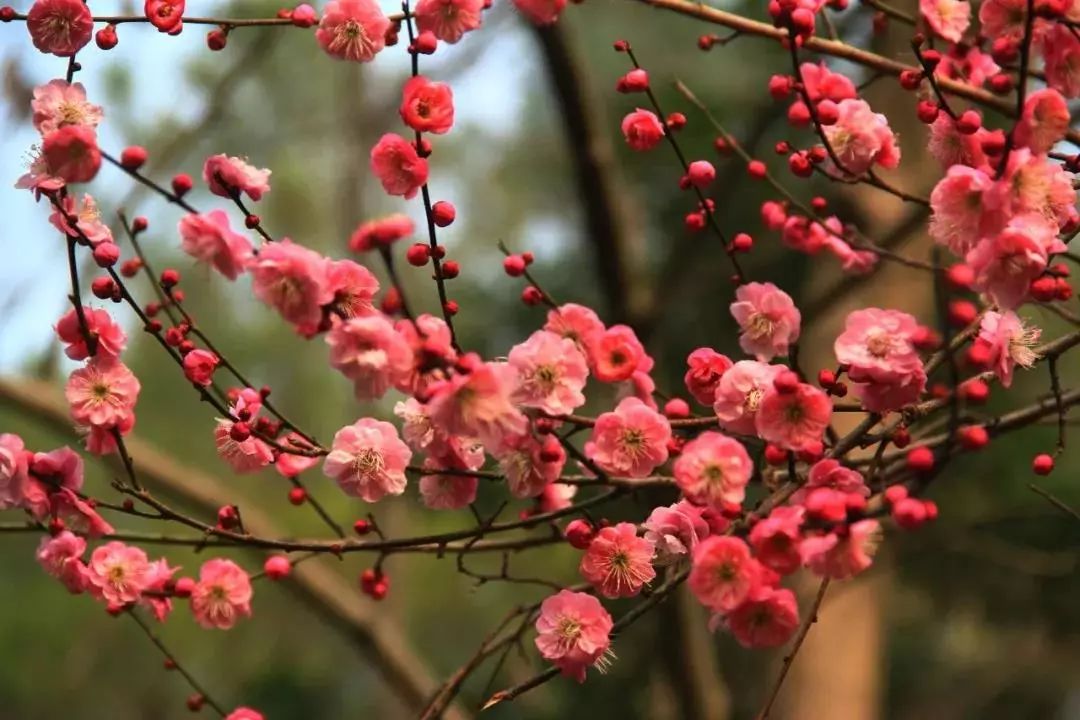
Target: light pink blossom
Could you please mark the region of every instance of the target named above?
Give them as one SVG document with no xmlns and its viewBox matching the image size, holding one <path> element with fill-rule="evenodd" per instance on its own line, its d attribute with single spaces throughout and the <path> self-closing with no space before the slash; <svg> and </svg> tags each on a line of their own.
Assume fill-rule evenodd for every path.
<svg viewBox="0 0 1080 720">
<path fill-rule="evenodd" d="M 330 364 L 353 382 L 354 395 L 360 402 L 382 397 L 390 387 L 398 384 L 407 378 L 413 370 L 413 354 L 407 343 L 395 329 L 390 320 L 381 314 L 377 314 L 335 322 L 325 339 L 330 348 Z"/>
<path fill-rule="evenodd" d="M 546 487 L 558 479 L 565 464 L 566 454 L 554 435 L 545 435 L 543 441 L 538 440 L 530 432 L 520 435 L 506 437 L 500 445 L 492 450 L 493 456 L 498 460 L 500 470 L 506 478 L 510 492 L 514 497 L 521 498 L 535 497 L 543 493 Z"/>
<path fill-rule="evenodd" d="M 232 628 L 241 617 L 251 617 L 251 603 L 253 591 L 249 576 L 244 570 L 231 560 L 216 557 L 204 563 L 200 569 L 199 580 L 195 583 L 190 599 L 193 616 L 200 626 L 209 629 L 216 628 L 226 630 Z"/>
<path fill-rule="evenodd" d="M 73 595 L 86 591 L 88 581 L 87 568 L 82 559 L 87 547 L 86 541 L 66 529 L 55 536 L 43 536 L 36 553 L 36 559 L 46 572 L 59 580 Z"/>
<path fill-rule="evenodd" d="M 215 210 L 205 214 L 190 214 L 181 219 L 178 225 L 182 249 L 189 255 L 199 261 L 211 265 L 229 280 L 235 280 L 253 257 L 252 244 L 246 236 L 233 231 L 230 226 L 227 213 L 221 210 Z"/>
<path fill-rule="evenodd" d="M 34 88 L 31 104 L 34 126 L 43 136 L 64 125 L 84 125 L 94 128 L 101 122 L 103 115 L 101 108 L 88 102 L 85 90 L 81 83 L 70 84 L 60 79 L 56 79 Z"/>
<path fill-rule="evenodd" d="M 868 519 L 852 523 L 842 538 L 835 531 L 805 538 L 800 545 L 800 552 L 804 564 L 816 574 L 834 579 L 845 579 L 861 573 L 871 565 L 881 538 L 880 524 L 876 520 Z"/>
<path fill-rule="evenodd" d="M 755 355 L 757 360 L 766 362 L 778 355 L 786 355 L 790 345 L 799 338 L 801 315 L 790 296 L 772 283 L 751 282 L 740 285 L 736 291 L 736 300 L 730 305 L 730 311 L 742 330 L 740 337 L 740 347 L 748 354 Z"/>
<path fill-rule="evenodd" d="M 824 127 L 824 133 L 840 162 L 840 171 L 857 175 L 868 172 L 875 164 L 887 169 L 896 168 L 900 159 L 900 149 L 884 115 L 874 113 L 865 101 L 857 99 L 844 99 L 837 104 L 839 116 L 836 122 Z"/>
<path fill-rule="evenodd" d="M 720 421 L 721 427 L 733 433 L 748 435 L 756 434 L 756 418 L 762 398 L 767 389 L 771 388 L 774 379 L 785 368 L 754 361 L 739 361 L 723 374 L 716 388 L 713 409 Z"/>
<path fill-rule="evenodd" d="M 986 204 L 986 195 L 993 185 L 992 179 L 982 170 L 957 164 L 949 167 L 945 177 L 935 186 L 930 198 L 932 212 L 928 232 L 935 241 L 950 248 L 954 254 L 962 256 L 974 247 L 985 230 L 998 221 Z"/>
<path fill-rule="evenodd" d="M 851 79 L 842 73 L 831 71 L 824 62 L 817 64 L 806 62 L 800 65 L 800 73 L 807 92 L 813 103 L 825 99 L 838 103 L 844 100 L 856 98 L 858 94 L 855 86 Z"/>
<path fill-rule="evenodd" d="M 670 506 L 655 508 L 643 524 L 645 539 L 653 543 L 656 554 L 655 562 L 659 565 L 666 565 L 678 561 L 680 557 L 691 554 L 699 543 L 710 535 L 710 526 L 702 517 L 703 509 L 683 500 Z"/>
<path fill-rule="evenodd" d="M 565 676 L 574 677 L 579 683 L 584 681 L 587 668 L 596 665 L 603 669 L 605 658 L 610 646 L 610 635 L 613 625 L 612 618 L 595 597 L 586 593 L 563 590 L 543 600 L 536 623 L 537 636 L 535 643 L 542 656 L 557 666 Z"/>
<path fill-rule="evenodd" d="M 108 428 L 119 427 L 127 418 L 132 417 L 141 386 L 134 374 L 117 359 L 104 355 L 91 358 L 85 366 L 72 372 L 65 388 L 65 394 L 73 420 L 81 425 Z"/>
<path fill-rule="evenodd" d="M 1014 131 L 1015 141 L 1020 145 L 1030 148 L 1033 153 L 1047 153 L 1065 136 L 1070 124 L 1070 114 L 1065 98 L 1057 90 L 1050 88 L 1043 88 L 1032 92 L 1026 97 L 1022 115 Z"/>
<path fill-rule="evenodd" d="M 286 238 L 281 241 L 267 244 L 258 255 L 249 260 L 248 269 L 252 276 L 252 287 L 254 295 L 264 303 L 277 310 L 285 320 L 297 326 L 318 325 L 323 317 L 322 307 L 334 299 L 327 279 L 328 261 L 320 254 Z"/>
<path fill-rule="evenodd" d="M 26 449 L 23 440 L 17 435 L 3 432 L 0 436 L 0 510 L 16 507 L 22 504 L 28 479 L 28 460 L 32 457 Z"/>
<path fill-rule="evenodd" d="M 516 381 L 516 373 L 507 363 L 478 362 L 470 372 L 457 374 L 449 380 L 430 387 L 432 396 L 428 403 L 428 413 L 433 423 L 449 434 L 476 437 L 487 447 L 496 447 L 507 435 L 519 435 L 525 432 L 528 420 L 513 403 L 511 397 Z"/>
<path fill-rule="evenodd" d="M 1048 250 L 1056 241 L 1056 229 L 1049 225 L 1043 217 L 1030 214 L 1014 217 L 1000 233 L 982 240 L 966 255 L 965 260 L 975 273 L 975 288 L 988 294 L 999 307 L 1006 310 L 1016 308 L 1026 299 L 1031 282 L 1042 274 L 1048 264 Z"/>
<path fill-rule="evenodd" d="M 369 503 L 376 502 L 387 495 L 399 495 L 404 492 L 406 484 L 405 470 L 413 453 L 399 437 L 396 428 L 389 423 L 369 418 L 363 418 L 341 429 L 335 434 L 331 449 L 324 462 L 323 471 L 326 476 L 335 479 L 346 494 L 358 497 Z"/>
<path fill-rule="evenodd" d="M 754 465 L 743 445 L 739 442 L 718 432 L 705 431 L 686 444 L 672 466 L 676 484 L 688 498 L 700 504 L 708 504 L 720 510 L 725 503 L 741 504 L 745 495 L 745 488 L 753 473 Z"/>
<path fill-rule="evenodd" d="M 145 552 L 139 548 L 127 545 L 121 542 L 113 541 L 97 548 L 93 551 L 88 562 L 86 579 L 91 593 L 113 606 L 122 606 L 137 601 L 148 586 L 151 579 L 151 568 Z"/>
<path fill-rule="evenodd" d="M 88 194 L 84 194 L 79 198 L 69 194 L 60 201 L 64 212 L 55 209 L 49 217 L 50 223 L 59 230 L 72 238 L 80 238 L 84 237 L 94 246 L 113 241 L 113 235 L 110 229 L 101 219 L 97 204 L 93 197 Z M 69 216 L 73 216 L 76 220 L 74 224 L 69 222 Z"/>
<path fill-rule="evenodd" d="M 266 193 L 270 191 L 269 178 L 271 170 L 257 168 L 241 158 L 219 154 L 207 157 L 203 169 L 203 177 L 210 191 L 215 195 L 232 198 L 233 194 L 245 193 L 253 200 L 258 201 Z"/>
<path fill-rule="evenodd" d="M 970 22 L 971 12 L 971 5 L 965 0 L 920 0 L 919 7 L 922 17 L 936 34 L 949 42 L 956 43 L 960 41 Z"/>
<path fill-rule="evenodd" d="M 517 381 L 512 397 L 517 404 L 538 409 L 553 415 L 568 414 L 586 402 L 583 392 L 588 376 L 587 360 L 573 341 L 542 329 L 534 333 L 524 342 L 514 346 L 508 355 L 508 364 L 517 372 Z"/>
<path fill-rule="evenodd" d="M 1028 326 L 1012 311 L 999 312 L 987 311 L 981 320 L 977 343 L 984 344 L 989 351 L 991 366 L 1001 383 L 1006 388 L 1011 386 L 1014 368 L 1018 366 L 1025 369 L 1032 367 L 1040 355 L 1033 349 L 1042 334 L 1038 327 Z"/>
<path fill-rule="evenodd" d="M 593 310 L 587 307 L 572 303 L 567 303 L 549 311 L 543 329 L 557 334 L 575 341 L 592 363 L 592 349 L 598 339 L 604 333 L 604 325 Z"/>
<path fill-rule="evenodd" d="M 917 320 L 909 314 L 900 311 L 875 308 L 866 308 L 850 312 L 846 319 L 844 332 L 839 335 L 834 343 L 834 351 L 838 362 L 846 366 L 851 379 L 857 382 L 871 382 L 892 383 L 922 370 L 923 364 L 914 346 L 914 338 L 919 328 Z"/>
</svg>

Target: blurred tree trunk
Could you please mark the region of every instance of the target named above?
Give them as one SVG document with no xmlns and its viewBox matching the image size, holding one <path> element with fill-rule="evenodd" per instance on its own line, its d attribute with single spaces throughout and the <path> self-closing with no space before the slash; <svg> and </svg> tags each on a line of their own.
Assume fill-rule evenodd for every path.
<svg viewBox="0 0 1080 720">
<path fill-rule="evenodd" d="M 883 604 L 890 595 L 891 571 L 884 559 L 864 577 L 845 583 L 834 584 L 824 602 L 817 623 L 808 635 L 794 663 L 779 702 L 778 716 L 787 720 L 874 720 L 880 717 L 885 664 L 884 629 L 886 614 Z M 883 260 L 873 280 L 856 292 L 847 295 L 817 318 L 810 332 L 802 337 L 804 371 L 812 375 L 819 369 L 836 365 L 831 346 L 849 311 L 868 306 L 900 309 L 929 319 L 934 307 L 930 294 L 909 292 L 915 270 Z M 887 173 L 897 186 L 925 196 L 935 163 L 925 152 L 926 128 L 913 116 L 910 99 L 887 79 L 868 87 L 864 97 L 875 111 L 886 115 L 899 138 L 903 159 L 898 170 Z M 853 218 L 867 235 L 880 240 L 890 228 L 901 227 L 916 208 L 871 187 L 854 187 L 837 199 L 850 205 L 841 211 L 842 218 Z M 911 232 L 895 246 L 903 253 L 915 257 L 928 256 L 926 238 Z M 897 32 L 892 43 L 877 43 L 875 50 L 889 57 L 900 57 L 911 52 Z M 834 415 L 834 426 L 841 437 L 864 418 L 858 413 Z M 816 578 L 802 577 L 799 586 L 800 597 L 812 596 L 817 586 Z M 830 287 L 836 280 L 814 273 L 814 291 Z M 908 1 L 897 4 L 917 13 L 915 3 Z"/>
</svg>

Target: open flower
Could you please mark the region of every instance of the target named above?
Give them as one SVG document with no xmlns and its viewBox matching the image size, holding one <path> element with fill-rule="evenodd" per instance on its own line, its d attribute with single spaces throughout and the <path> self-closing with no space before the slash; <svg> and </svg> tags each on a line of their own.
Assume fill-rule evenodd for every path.
<svg viewBox="0 0 1080 720">
<path fill-rule="evenodd" d="M 323 471 L 326 476 L 335 479 L 344 492 L 370 502 L 376 502 L 387 495 L 399 495 L 403 493 L 406 485 L 405 470 L 413 453 L 405 443 L 400 440 L 396 428 L 389 423 L 369 418 L 362 418 L 351 425 L 344 427 L 335 434 L 331 449 L 324 462 Z"/>
<path fill-rule="evenodd" d="M 644 478 L 668 458 L 668 442 L 671 437 L 671 428 L 667 419 L 636 397 L 624 398 L 613 411 L 601 414 L 596 421 L 590 441 L 585 446 L 585 454 L 605 472 L 636 478 Z"/>
<path fill-rule="evenodd" d="M 673 472 L 677 484 L 684 494 L 695 502 L 721 509 L 725 503 L 741 504 L 745 495 L 745 488 L 753 473 L 754 465 L 743 445 L 739 441 L 717 432 L 706 431 L 686 444 L 674 463 Z"/>
<path fill-rule="evenodd" d="M 655 549 L 652 541 L 638 536 L 636 527 L 631 523 L 624 522 L 601 529 L 593 539 L 581 561 L 579 568 L 582 576 L 596 587 L 599 593 L 607 598 L 630 597 L 637 595 L 643 586 L 653 580 L 656 574 L 652 564 Z"/>
<path fill-rule="evenodd" d="M 533 407 L 553 415 L 568 414 L 585 402 L 583 391 L 588 375 L 586 358 L 573 341 L 545 330 L 535 332 L 524 342 L 513 347 L 508 355 L 508 363 L 517 373 L 517 381 L 513 396 L 515 402 L 525 407 Z"/>
<path fill-rule="evenodd" d="M 232 628 L 241 617 L 250 617 L 253 592 L 249 576 L 244 570 L 231 560 L 217 558 L 205 562 L 200 569 L 199 579 L 191 592 L 191 610 L 197 622 L 203 627 L 209 629 L 216 628 L 226 630 Z"/>
<path fill-rule="evenodd" d="M 91 592 L 111 605 L 121 606 L 137 601 L 148 586 L 151 579 L 151 568 L 145 552 L 138 548 L 117 541 L 113 541 L 97 548 L 93 552 L 87 565 L 87 581 Z"/>
<path fill-rule="evenodd" d="M 535 643 L 542 656 L 557 666 L 563 674 L 583 682 L 588 667 L 602 664 L 610 646 L 610 635 L 613 625 L 612 618 L 595 597 L 586 593 L 563 590 L 543 601 L 536 623 L 537 636 Z"/>
<path fill-rule="evenodd" d="M 385 37 L 391 23 L 374 0 L 333 0 L 327 4 L 315 35 L 317 41 L 326 53 L 335 58 L 360 62 L 371 61 L 385 46 Z"/>
</svg>

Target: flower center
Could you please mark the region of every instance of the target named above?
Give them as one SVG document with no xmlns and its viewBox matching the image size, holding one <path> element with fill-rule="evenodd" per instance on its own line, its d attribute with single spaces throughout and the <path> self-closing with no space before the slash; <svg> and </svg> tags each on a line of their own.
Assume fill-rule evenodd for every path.
<svg viewBox="0 0 1080 720">
<path fill-rule="evenodd" d="M 866 348 L 871 355 L 877 358 L 882 358 L 888 356 L 892 349 L 893 344 L 892 340 L 888 334 L 882 331 L 877 331 L 869 334 L 866 339 Z"/>
<path fill-rule="evenodd" d="M 758 340 L 770 337 L 774 329 L 774 323 L 768 316 L 763 313 L 753 313 L 749 320 L 749 325 L 746 331 L 751 339 Z"/>
<path fill-rule="evenodd" d="M 762 397 L 764 393 L 763 388 L 755 387 L 747 392 L 744 401 L 744 410 L 748 413 L 755 413 L 758 409 Z"/>
<path fill-rule="evenodd" d="M 371 448 L 366 448 L 355 454 L 353 458 L 353 468 L 358 475 L 367 477 L 378 474 L 383 470 L 384 462 L 381 453 Z"/>
</svg>

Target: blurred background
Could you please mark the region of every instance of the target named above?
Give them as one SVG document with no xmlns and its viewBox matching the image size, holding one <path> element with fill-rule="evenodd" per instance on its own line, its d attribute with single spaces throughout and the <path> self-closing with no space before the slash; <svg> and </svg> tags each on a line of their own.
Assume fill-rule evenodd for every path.
<svg viewBox="0 0 1080 720">
<path fill-rule="evenodd" d="M 593 305 L 607 323 L 632 323 L 656 360 L 658 388 L 679 394 L 686 354 L 703 344 L 737 356 L 726 259 L 713 236 L 685 234 L 681 220 L 692 204 L 675 186 L 680 170 L 667 147 L 637 155 L 621 144 L 618 121 L 641 100 L 612 90 L 628 59 L 610 49 L 616 38 L 632 42 L 665 108 L 690 117 L 680 141 L 690 156 L 717 162 L 716 203 L 722 228 L 756 236 L 748 274 L 778 283 L 796 297 L 805 317 L 802 366 L 811 371 L 832 364 L 831 345 L 848 309 L 865 304 L 901 308 L 933 321 L 932 295 L 925 276 L 888 264 L 863 282 L 843 278 L 829 258 L 809 262 L 762 229 L 757 210 L 768 189 L 748 179 L 741 163 L 716 157 L 714 132 L 672 86 L 681 78 L 746 145 L 806 199 L 823 192 L 840 216 L 908 255 L 929 258 L 923 213 L 872 190 L 812 186 L 792 178 L 772 148 L 778 139 L 810 140 L 802 130 L 793 136 L 765 88 L 769 74 L 791 70 L 781 49 L 747 37 L 703 54 L 697 36 L 716 28 L 633 3 L 596 0 L 568 8 L 557 27 L 538 31 L 500 0 L 479 31 L 421 61 L 422 72 L 453 86 L 458 117 L 452 134 L 435 140 L 431 182 L 433 198 L 453 201 L 459 220 L 439 235 L 463 271 L 450 285 L 462 346 L 496 357 L 543 323 L 542 313 L 519 303 L 520 283 L 503 275 L 497 242 L 536 253 L 535 274 L 556 299 Z M 890 530 L 873 569 L 857 580 L 835 584 L 787 682 L 774 717 L 840 720 L 940 718 L 1080 718 L 1080 525 L 1029 490 L 1031 455 L 1053 447 L 1054 428 L 1041 425 L 1015 433 L 956 463 L 929 491 L 941 510 L 940 522 L 911 535 Z M 364 67 L 327 59 L 307 30 L 254 28 L 234 31 L 223 53 L 207 52 L 204 28 L 190 25 L 175 39 L 145 27 L 121 26 L 115 50 L 86 49 L 79 79 L 106 112 L 100 142 L 115 155 L 126 144 L 142 144 L 151 152 L 146 172 L 162 183 L 181 170 L 198 178 L 204 157 L 221 151 L 273 169 L 272 191 L 257 208 L 269 230 L 335 256 L 347 256 L 346 238 L 361 220 L 403 211 L 422 221 L 422 205 L 386 196 L 367 170 L 369 149 L 383 132 L 402 130 L 396 111 L 408 58 L 399 45 Z M 33 561 L 38 537 L 3 533 L 0 548 L 0 720 L 184 718 L 187 688 L 134 626 L 85 597 L 72 598 Z M 226 705 L 250 704 L 272 719 L 415 716 L 372 658 L 367 641 L 317 609 L 303 590 L 259 583 L 252 618 L 228 633 L 200 631 L 182 606 L 160 632 L 185 665 Z M 751 718 L 758 712 L 784 652 L 744 652 L 727 634 L 710 635 L 703 612 L 682 595 L 636 624 L 615 642 L 616 663 L 581 686 L 561 678 L 485 715 L 494 718 Z M 63 75 L 64 61 L 34 52 L 22 23 L 0 26 L 3 96 L 0 108 L 0 375 L 42 399 L 52 399 L 71 370 L 50 330 L 68 304 L 62 241 L 30 194 L 12 187 L 36 138 L 28 116 L 32 86 Z M 394 400 L 358 407 L 341 376 L 327 369 L 325 344 L 300 340 L 251 297 L 246 277 L 231 286 L 179 253 L 179 213 L 107 165 L 89 188 L 111 222 L 118 207 L 150 219 L 144 244 L 156 265 L 180 268 L 190 310 L 227 356 L 257 382 L 271 384 L 278 407 L 321 439 L 363 415 L 389 416 Z M 465 661 L 510 607 L 542 598 L 543 589 L 492 583 L 477 587 L 447 558 L 403 554 L 389 558 L 390 595 L 380 604 L 359 593 L 355 579 L 372 557 L 314 561 L 343 615 L 375 628 L 421 678 L 444 679 Z M 233 478 L 213 452 L 211 415 L 125 309 L 115 308 L 133 338 L 125 359 L 143 381 L 135 436 L 206 474 L 189 477 L 265 514 L 282 534 L 325 535 L 313 512 L 287 503 L 288 483 L 273 472 Z M 372 511 L 393 538 L 468 527 L 469 514 L 427 512 L 414 493 L 370 508 L 344 496 L 315 469 L 306 481 L 340 523 Z M 904 160 L 892 179 L 925 196 L 939 177 L 911 99 L 889 78 L 869 86 L 866 96 L 900 134 Z M 496 679 L 486 665 L 462 688 L 460 709 L 470 715 L 492 691 L 525 679 L 542 667 L 526 633 L 523 654 L 511 653 Z M 0 401 L 0 431 L 19 432 L 35 450 L 75 443 L 69 431 L 20 406 L 7 392 Z M 513 556 L 515 571 L 575 583 L 577 552 L 549 548 Z M 896 27 L 893 40 L 871 37 L 869 12 L 858 8 L 835 18 L 851 42 L 903 59 L 907 32 Z M 268 16 L 277 11 L 274 2 L 190 0 L 188 15 Z M 1046 373 L 1035 371 L 986 408 L 991 414 L 1046 393 Z M 1039 484 L 1080 508 L 1075 453 Z M 413 307 L 436 311 L 436 294 L 427 272 L 405 268 L 406 284 Z M 661 494 L 622 501 L 608 516 L 641 520 L 654 504 L 673 500 Z M 88 491 L 107 494 L 112 469 L 88 462 Z M 506 497 L 504 487 L 481 486 L 480 509 L 492 513 Z M 142 3 L 94 0 L 96 13 L 139 13 Z M 205 556 L 164 549 L 170 560 L 194 574 Z M 1034 309 L 1027 312 L 1051 337 L 1061 330 L 1057 318 Z M 198 189 L 190 199 L 199 209 L 233 208 Z M 796 578 L 804 609 L 817 584 Z M 237 553 L 238 562 L 257 570 L 263 556 Z M 760 3 L 724 4 L 760 17 Z M 1074 364 L 1062 370 L 1067 388 L 1080 376 Z M 872 80 L 856 68 L 837 66 L 860 81 Z M 151 291 L 142 278 L 134 283 L 145 302 Z M 382 276 L 375 256 L 359 259 Z M 587 412 L 611 400 L 597 393 Z M 528 505 L 514 500 L 505 518 Z M 616 617 L 631 604 L 612 603 Z"/>
</svg>

